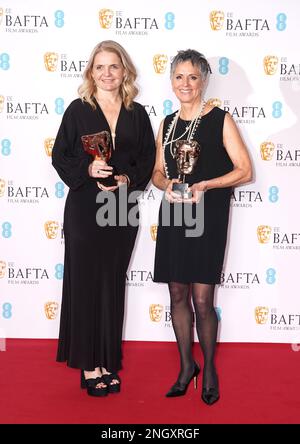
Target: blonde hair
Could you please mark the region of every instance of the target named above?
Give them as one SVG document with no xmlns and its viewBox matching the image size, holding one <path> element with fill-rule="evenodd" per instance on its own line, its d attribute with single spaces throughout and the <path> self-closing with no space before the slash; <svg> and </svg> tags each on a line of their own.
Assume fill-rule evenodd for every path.
<svg viewBox="0 0 300 444">
<path fill-rule="evenodd" d="M 135 84 L 135 81 L 137 77 L 136 69 L 129 55 L 119 43 L 111 40 L 106 40 L 96 45 L 91 54 L 87 65 L 83 74 L 83 82 L 78 89 L 78 93 L 81 99 L 91 105 L 93 109 L 97 109 L 94 102 L 93 97 L 97 89 L 94 81 L 91 75 L 94 63 L 95 56 L 100 52 L 105 51 L 115 53 L 120 59 L 124 69 L 125 69 L 125 74 L 124 79 L 120 87 L 120 94 L 123 102 L 126 109 L 131 109 L 134 98 L 138 95 L 138 89 Z"/>
</svg>

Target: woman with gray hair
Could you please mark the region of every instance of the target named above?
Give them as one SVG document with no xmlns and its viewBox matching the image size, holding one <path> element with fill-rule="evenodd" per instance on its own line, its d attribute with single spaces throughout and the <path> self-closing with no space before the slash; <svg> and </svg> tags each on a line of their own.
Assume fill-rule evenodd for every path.
<svg viewBox="0 0 300 444">
<path fill-rule="evenodd" d="M 219 386 L 215 363 L 215 350 L 217 338 L 218 319 L 214 307 L 214 295 L 215 285 L 219 283 L 223 264 L 226 243 L 231 191 L 232 187 L 251 181 L 251 164 L 247 150 L 232 117 L 227 112 L 204 101 L 204 92 L 210 71 L 209 63 L 203 55 L 197 51 L 189 49 L 177 53 L 171 64 L 171 81 L 173 90 L 180 103 L 180 109 L 167 117 L 161 123 L 157 138 L 157 150 L 156 161 L 152 177 L 154 185 L 165 192 L 159 215 L 154 272 L 154 281 L 168 283 L 171 303 L 171 316 L 180 356 L 180 370 L 177 380 L 167 393 L 166 397 L 175 397 L 184 395 L 192 378 L 196 384 L 200 368 L 193 358 L 192 351 L 192 320 L 191 297 L 195 311 L 197 332 L 204 359 L 202 390 L 201 398 L 208 406 L 219 400 Z M 184 217 L 192 213 L 190 218 Z"/>
</svg>

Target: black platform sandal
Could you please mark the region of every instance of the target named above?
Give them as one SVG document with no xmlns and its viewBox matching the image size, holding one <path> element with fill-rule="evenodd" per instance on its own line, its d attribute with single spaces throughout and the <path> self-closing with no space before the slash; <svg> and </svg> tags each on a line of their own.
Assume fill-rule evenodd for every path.
<svg viewBox="0 0 300 444">
<path fill-rule="evenodd" d="M 110 374 L 103 374 L 102 378 L 105 383 L 106 384 L 107 384 L 109 394 L 110 393 L 118 393 L 120 392 L 121 384 L 121 380 L 117 373 L 112 373 Z M 114 381 L 118 381 L 119 382 L 114 382 Z"/>
<path fill-rule="evenodd" d="M 100 397 L 107 396 L 108 394 L 108 386 L 106 382 L 104 381 L 103 376 L 101 377 L 85 379 L 84 372 L 85 371 L 81 370 L 81 388 L 86 389 L 87 389 L 87 391 L 88 395 L 93 396 Z M 102 386 L 98 387 L 97 386 L 98 384 L 102 384 Z"/>
</svg>

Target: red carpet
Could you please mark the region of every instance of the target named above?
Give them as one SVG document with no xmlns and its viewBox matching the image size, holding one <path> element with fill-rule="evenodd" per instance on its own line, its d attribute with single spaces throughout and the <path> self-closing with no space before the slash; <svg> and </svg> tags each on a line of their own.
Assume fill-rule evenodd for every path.
<svg viewBox="0 0 300 444">
<path fill-rule="evenodd" d="M 285 424 L 300 423 L 300 351 L 293 351 L 289 344 L 235 344 L 223 343 L 218 345 L 217 362 L 220 384 L 221 400 L 212 406 L 207 406 L 200 399 L 201 377 L 198 382 L 198 388 L 195 392 L 192 382 L 185 397 L 170 399 L 163 396 L 176 379 L 178 368 L 177 348 L 175 343 L 140 342 L 125 342 L 123 346 L 123 369 L 120 373 L 123 385 L 121 393 L 102 398 L 89 397 L 79 386 L 79 371 L 67 368 L 65 364 L 55 362 L 56 340 L 32 340 L 13 339 L 7 340 L 6 351 L 0 352 L 0 379 L 1 383 L 0 408 L 0 424 L 91 424 L 253 424 Z M 202 365 L 202 357 L 196 343 L 194 349 L 196 359 Z"/>
</svg>

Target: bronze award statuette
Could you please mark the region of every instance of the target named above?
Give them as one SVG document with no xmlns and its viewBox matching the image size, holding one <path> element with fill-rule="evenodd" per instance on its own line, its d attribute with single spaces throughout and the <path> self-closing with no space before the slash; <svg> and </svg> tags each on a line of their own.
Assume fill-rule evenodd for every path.
<svg viewBox="0 0 300 444">
<path fill-rule="evenodd" d="M 82 141 L 84 150 L 89 154 L 93 156 L 94 160 L 104 160 L 108 164 L 109 161 L 112 155 L 112 147 L 111 140 L 109 132 L 105 130 L 94 134 L 80 136 Z M 113 186 L 117 185 L 117 181 L 113 178 L 117 173 L 116 168 L 112 165 L 108 165 L 113 167 L 112 175 L 106 178 L 97 178 L 97 182 L 99 182 L 105 186 Z"/>
<path fill-rule="evenodd" d="M 177 167 L 178 177 L 181 183 L 174 183 L 172 186 L 172 191 L 179 194 L 181 198 L 186 199 L 192 197 L 192 193 L 188 191 L 189 183 L 185 182 L 186 176 L 192 174 L 198 160 L 200 152 L 200 144 L 196 141 L 180 140 L 175 142 L 175 153 L 174 157 L 176 161 Z"/>
</svg>

